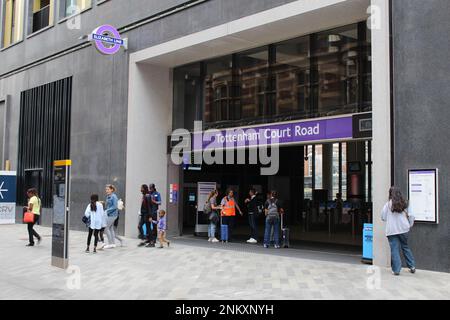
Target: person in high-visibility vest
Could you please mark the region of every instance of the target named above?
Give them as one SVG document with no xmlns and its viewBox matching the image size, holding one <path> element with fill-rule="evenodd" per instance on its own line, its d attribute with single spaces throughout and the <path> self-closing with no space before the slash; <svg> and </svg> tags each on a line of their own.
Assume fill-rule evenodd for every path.
<svg viewBox="0 0 450 320">
<path fill-rule="evenodd" d="M 224 197 L 221 203 L 222 210 L 221 212 L 222 218 L 222 222 L 224 225 L 228 225 L 228 241 L 230 242 L 232 239 L 232 230 L 234 226 L 236 213 L 236 208 L 242 217 L 243 213 L 236 201 L 234 197 L 234 191 L 230 189 L 226 197 Z"/>
</svg>

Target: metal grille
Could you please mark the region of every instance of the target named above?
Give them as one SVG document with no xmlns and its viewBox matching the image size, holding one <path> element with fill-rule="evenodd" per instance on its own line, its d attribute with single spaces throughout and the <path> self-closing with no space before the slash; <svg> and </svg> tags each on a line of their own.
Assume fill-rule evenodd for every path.
<svg viewBox="0 0 450 320">
<path fill-rule="evenodd" d="M 72 89 L 72 77 L 58 81 L 25 91 L 21 93 L 19 133 L 18 168 L 17 173 L 18 181 L 17 188 L 18 202 L 22 205 L 26 205 L 26 189 L 30 187 L 37 187 L 44 207 L 51 208 L 52 202 L 53 161 L 57 160 L 70 159 L 70 120 Z M 34 177 L 33 182 L 29 177 Z"/>
</svg>

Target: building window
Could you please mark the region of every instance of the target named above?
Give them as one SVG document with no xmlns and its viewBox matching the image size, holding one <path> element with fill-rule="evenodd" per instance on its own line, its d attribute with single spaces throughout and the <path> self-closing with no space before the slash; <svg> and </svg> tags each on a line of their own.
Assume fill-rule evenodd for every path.
<svg viewBox="0 0 450 320">
<path fill-rule="evenodd" d="M 17 42 L 22 40 L 23 36 L 23 26 L 24 4 L 24 0 L 5 0 L 3 3 L 3 30 L 2 47 L 7 47 Z"/>
<path fill-rule="evenodd" d="M 231 108 L 233 104 L 232 88 L 233 84 L 232 69 L 232 56 L 228 56 L 222 58 L 213 60 L 206 63 L 206 73 L 204 77 L 204 95 L 205 99 L 204 116 L 205 123 L 209 123 L 213 122 L 217 124 L 231 119 Z"/>
<path fill-rule="evenodd" d="M 272 68 L 276 79 L 276 114 L 281 115 L 297 115 L 302 118 L 310 112 L 310 45 L 309 36 L 308 36 L 284 42 L 276 45 L 276 61 Z"/>
<path fill-rule="evenodd" d="M 204 102 L 200 110 L 203 114 L 191 114 L 194 119 L 204 121 L 205 129 L 244 126 L 265 123 L 332 116 L 372 111 L 371 76 L 371 35 L 365 22 L 355 24 L 317 33 L 235 54 L 198 63 L 197 66 L 204 66 L 199 83 Z M 200 109 L 186 105 L 186 112 L 196 112 Z M 182 101 L 181 97 L 175 97 L 175 101 Z"/>
<path fill-rule="evenodd" d="M 62 18 L 69 17 L 73 15 L 78 14 L 92 7 L 92 0 L 60 0 L 60 8 L 59 6 L 60 13 L 60 17 Z"/>
<path fill-rule="evenodd" d="M 26 205 L 26 190 L 32 187 L 38 189 L 43 205 L 48 208 L 52 206 L 53 164 L 55 160 L 70 159 L 70 126 L 72 78 L 67 78 L 62 80 L 21 92 L 18 146 L 18 164 L 17 175 L 18 181 L 17 188 L 18 202 L 22 205 Z"/>
<path fill-rule="evenodd" d="M 29 0 L 29 18 L 31 23 L 28 27 L 28 34 L 31 34 L 37 32 L 50 26 L 53 24 L 54 12 L 54 0 Z"/>
</svg>

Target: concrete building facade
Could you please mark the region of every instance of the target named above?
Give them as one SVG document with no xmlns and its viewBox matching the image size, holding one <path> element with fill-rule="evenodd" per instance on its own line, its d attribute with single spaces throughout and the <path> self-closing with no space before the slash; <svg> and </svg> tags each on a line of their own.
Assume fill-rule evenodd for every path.
<svg viewBox="0 0 450 320">
<path fill-rule="evenodd" d="M 328 189 L 329 199 L 335 191 L 344 192 L 351 203 L 351 164 L 362 164 L 361 193 L 366 204 L 364 214 L 371 217 L 355 224 L 359 230 L 362 222 L 374 222 L 374 264 L 386 267 L 389 264 L 389 250 L 379 213 L 387 200 L 387 191 L 395 183 L 408 195 L 408 169 L 439 169 L 439 224 L 418 223 L 411 234 L 411 243 L 421 269 L 450 272 L 450 222 L 445 212 L 450 199 L 447 193 L 448 153 L 440 141 L 450 129 L 439 120 L 446 116 L 447 87 L 450 64 L 444 56 L 450 44 L 442 36 L 450 26 L 446 14 L 450 11 L 448 0 L 167 0 L 168 1 L 118 0 L 75 2 L 79 12 L 69 12 L 68 1 L 3 1 L 0 10 L 2 48 L 0 49 L 0 123 L 2 167 L 8 159 L 24 188 L 37 171 L 38 180 L 45 179 L 45 143 L 37 144 L 43 154 L 25 165 L 20 155 L 27 143 L 19 141 L 26 121 L 22 112 L 27 105 L 41 105 L 25 99 L 27 91 L 62 79 L 71 78 L 69 116 L 62 127 L 70 132 L 68 156 L 72 159 L 71 228 L 82 229 L 81 217 L 92 193 L 101 193 L 108 182 L 118 186 L 119 196 L 125 200 L 126 210 L 119 229 L 128 236 L 136 237 L 141 183 L 156 183 L 163 198 L 163 207 L 168 210 L 171 235 L 187 234 L 185 199 L 194 187 L 195 174 L 173 164 L 168 154 L 168 136 L 180 127 L 177 122 L 202 120 L 207 94 L 202 90 L 202 108 L 197 118 L 181 107 L 190 105 L 180 101 L 180 77 L 190 80 L 186 67 L 198 64 L 205 87 L 209 66 L 222 57 L 231 57 L 230 69 L 267 54 L 269 75 L 274 72 L 280 80 L 278 60 L 282 58 L 280 46 L 288 48 L 292 39 L 308 39 L 308 67 L 306 73 L 308 98 L 316 94 L 322 107 L 331 99 L 320 94 L 332 87 L 333 71 L 322 72 L 324 66 L 332 64 L 320 54 L 321 39 L 328 41 L 328 53 L 333 53 L 333 42 L 341 41 L 345 52 L 339 54 L 339 72 L 346 75 L 345 90 L 347 99 L 355 82 L 358 100 L 355 111 L 287 119 L 268 119 L 269 124 L 370 114 L 372 134 L 364 138 L 338 139 L 334 141 L 307 141 L 282 152 L 282 164 L 292 172 L 264 180 L 227 181 L 226 186 L 266 185 L 283 190 L 283 180 L 293 186 L 298 183 L 286 180 L 296 169 L 284 154 L 299 154 L 302 162 L 298 175 L 302 198 L 308 197 L 304 157 L 314 150 L 312 159 L 341 159 L 314 166 L 315 178 L 320 170 L 330 171 L 329 175 L 321 173 L 320 185 L 316 177 L 311 189 Z M 100 55 L 85 37 L 102 24 L 115 25 L 123 38 L 128 38 L 128 49 L 111 56 Z M 355 33 L 358 35 L 358 68 L 354 69 L 350 50 Z M 232 75 L 238 78 L 240 90 L 246 90 L 244 72 L 251 72 L 251 66 Z M 53 219 L 50 199 L 43 214 L 43 224 L 49 225 Z M 179 201 L 170 201 L 170 185 L 180 187 Z M 295 187 L 286 192 L 291 208 L 295 209 Z M 291 220 L 293 230 L 307 227 L 292 216 Z M 366 110 L 360 103 L 370 90 L 370 105 Z M 346 231 L 353 241 L 359 241 L 360 231 Z M 370 65 L 370 82 L 362 71 L 365 62 Z M 276 100 L 283 95 L 280 82 L 275 85 Z M 314 71 L 322 72 L 315 93 Z M 336 161 L 342 166 L 333 176 L 332 167 Z M 217 82 L 223 71 L 210 73 Z M 240 168 L 221 176 L 235 176 Z M 294 42 L 296 52 L 301 52 L 300 42 Z M 335 234 L 345 223 L 336 223 Z M 17 210 L 17 222 L 20 223 L 21 211 Z M 305 213 L 307 205 L 297 205 Z M 241 99 L 240 112 L 246 112 Z M 298 94 L 295 101 L 307 98 Z M 241 122 L 231 127 L 247 126 Z M 254 50 L 267 47 L 267 52 Z M 208 167 L 201 170 L 207 176 Z M 357 74 L 352 82 L 353 69 Z"/>
</svg>

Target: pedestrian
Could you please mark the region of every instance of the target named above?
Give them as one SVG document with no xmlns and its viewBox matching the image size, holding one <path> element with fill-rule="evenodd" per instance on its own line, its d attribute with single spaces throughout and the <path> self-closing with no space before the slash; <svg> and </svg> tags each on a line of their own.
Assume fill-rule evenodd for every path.
<svg viewBox="0 0 450 320">
<path fill-rule="evenodd" d="M 34 221 L 27 224 L 28 233 L 29 237 L 29 243 L 26 247 L 34 247 L 35 243 L 34 238 L 37 238 L 37 242 L 38 246 L 42 241 L 42 237 L 34 230 L 34 225 L 39 222 L 40 217 L 41 213 L 41 200 L 38 195 L 37 189 L 32 188 L 27 191 L 28 203 L 28 207 L 26 208 L 27 212 L 31 212 L 34 217 Z"/>
<path fill-rule="evenodd" d="M 103 224 L 104 216 L 104 212 L 103 205 L 99 201 L 99 196 L 95 194 L 90 197 L 91 200 L 90 203 L 87 207 L 85 212 L 85 216 L 90 219 L 89 231 L 88 236 L 86 253 L 90 253 L 90 247 L 93 234 L 94 236 L 94 245 L 93 254 L 97 253 L 97 248 L 99 240 L 99 233 L 102 228 Z"/>
<path fill-rule="evenodd" d="M 107 214 L 105 232 L 108 239 L 108 245 L 105 246 L 104 249 L 111 249 L 116 248 L 115 241 L 116 238 L 114 224 L 118 216 L 118 198 L 116 194 L 116 190 L 115 186 L 111 185 L 107 185 L 105 189 L 106 195 L 106 216 Z"/>
<path fill-rule="evenodd" d="M 151 237 L 150 233 L 151 229 L 150 222 L 151 202 L 151 198 L 149 189 L 148 185 L 145 184 L 141 186 L 141 192 L 142 196 L 141 205 L 139 212 L 140 216 L 140 219 L 138 227 L 139 233 L 139 238 L 143 241 L 139 245 L 139 247 L 143 247 L 148 243 L 150 243 L 150 237 Z M 146 232 L 144 232 L 144 224 L 146 228 Z"/>
<path fill-rule="evenodd" d="M 280 217 L 284 212 L 281 202 L 278 198 L 277 192 L 272 190 L 270 199 L 266 200 L 265 209 L 266 221 L 265 226 L 264 247 L 269 249 L 270 245 L 271 235 L 273 229 L 274 241 L 274 245 L 276 249 L 280 249 Z"/>
<path fill-rule="evenodd" d="M 402 267 L 402 263 L 400 253 L 402 251 L 409 269 L 412 274 L 416 273 L 416 263 L 412 251 L 408 245 L 409 233 L 414 224 L 414 217 L 409 215 L 407 211 L 408 205 L 401 192 L 398 188 L 392 187 L 389 192 L 389 200 L 384 207 L 382 213 L 382 220 L 386 222 L 386 235 L 387 235 L 391 250 L 391 261 L 393 274 L 399 277 Z"/>
<path fill-rule="evenodd" d="M 102 218 L 102 227 L 99 232 L 99 241 L 98 250 L 103 250 L 105 246 L 104 234 L 107 224 L 107 223 L 106 205 L 104 201 L 99 201 L 102 206 L 102 213 L 103 211 Z"/>
<path fill-rule="evenodd" d="M 234 226 L 236 214 L 236 209 L 238 210 L 241 216 L 243 216 L 243 213 L 235 199 L 233 190 L 229 190 L 226 197 L 224 197 L 221 203 L 222 211 L 222 222 L 223 224 L 228 226 L 228 242 L 232 242 L 232 233 Z"/>
<path fill-rule="evenodd" d="M 149 240 L 149 244 L 148 242 L 147 247 L 152 248 L 154 248 L 156 244 L 157 236 L 157 229 L 154 224 L 158 221 L 158 216 L 159 208 L 162 202 L 160 193 L 157 190 L 155 184 L 151 183 L 149 186 L 150 196 L 150 228 L 148 231 L 150 235 Z"/>
<path fill-rule="evenodd" d="M 119 236 L 119 232 L 118 230 L 120 218 L 120 212 L 125 209 L 124 208 L 123 201 L 119 199 L 118 202 L 118 214 L 116 219 L 114 222 L 114 231 L 115 239 L 119 241 L 121 245 L 121 247 L 125 247 L 125 243 L 123 239 Z"/>
<path fill-rule="evenodd" d="M 209 214 L 208 219 L 210 223 L 209 222 L 208 231 L 208 235 L 209 237 L 208 242 L 216 243 L 220 242 L 219 241 L 216 236 L 217 225 L 219 221 L 219 215 L 218 210 L 222 210 L 221 206 L 217 206 L 217 202 L 218 192 L 217 190 L 212 190 L 208 196 L 207 203 L 204 205 L 210 208 L 208 208 Z"/>
<path fill-rule="evenodd" d="M 158 238 L 160 243 L 160 247 L 158 248 L 163 248 L 165 243 L 168 247 L 170 247 L 170 243 L 171 242 L 166 239 L 167 226 L 166 213 L 163 209 L 159 213 L 159 218 L 157 222 L 157 226 Z"/>
<path fill-rule="evenodd" d="M 256 190 L 252 188 L 249 192 L 249 197 L 245 201 L 247 208 L 249 222 L 250 230 L 250 239 L 246 242 L 252 244 L 256 244 L 258 243 L 257 239 L 258 237 L 257 226 L 257 217 L 259 213 L 260 207 L 260 205 L 258 197 Z"/>
</svg>

